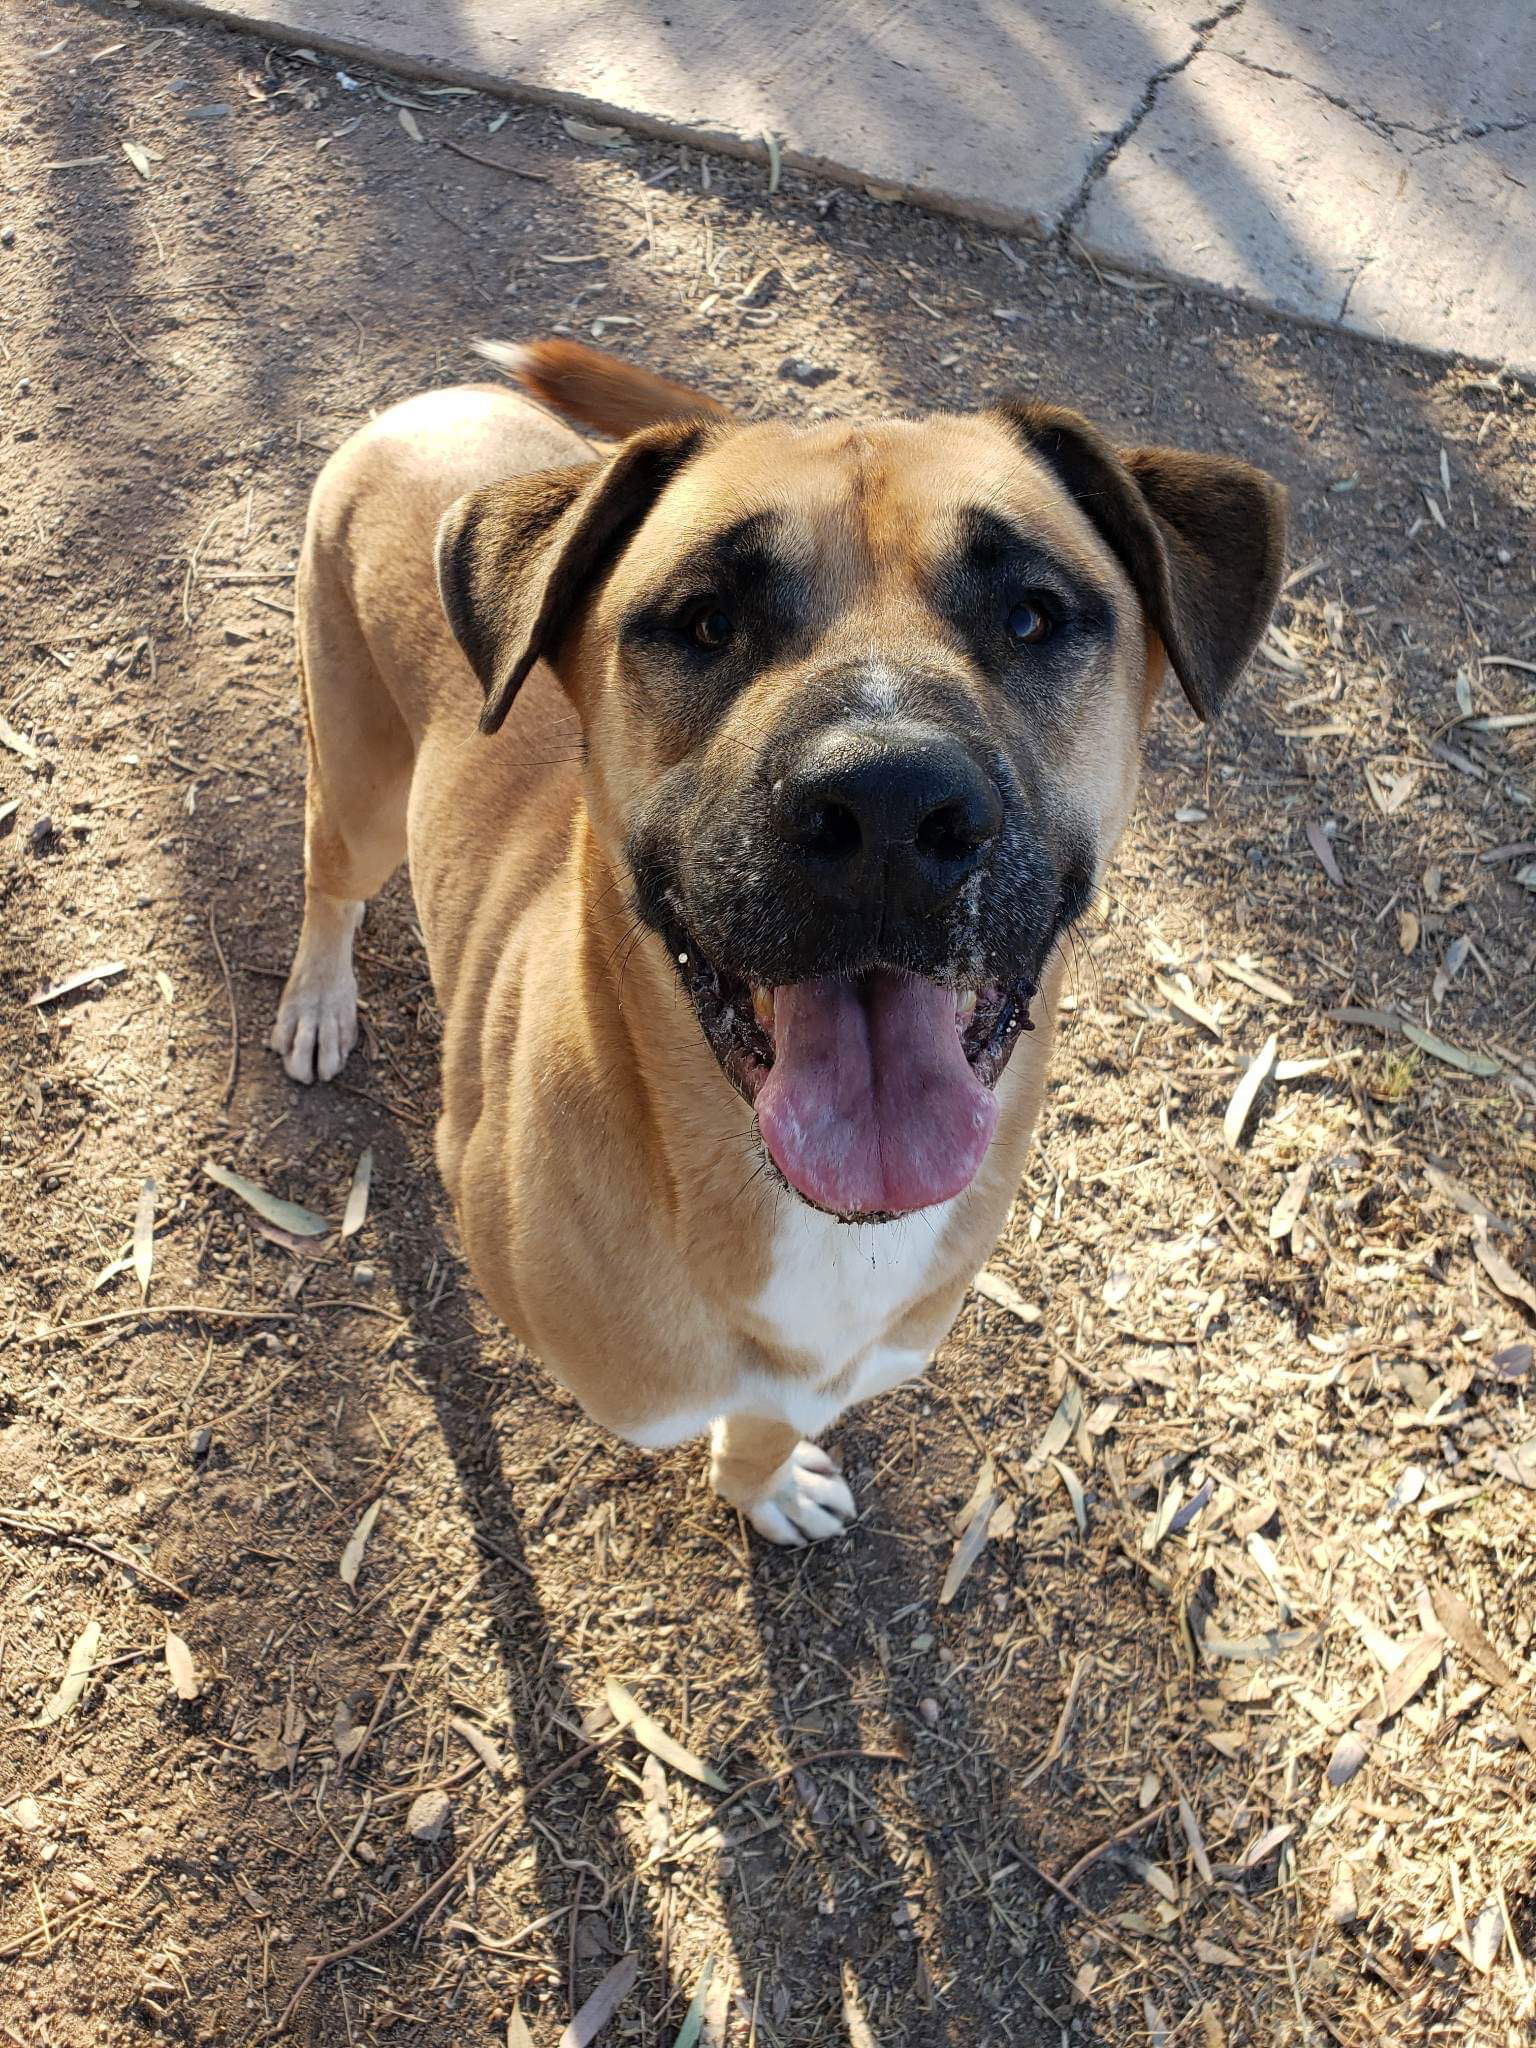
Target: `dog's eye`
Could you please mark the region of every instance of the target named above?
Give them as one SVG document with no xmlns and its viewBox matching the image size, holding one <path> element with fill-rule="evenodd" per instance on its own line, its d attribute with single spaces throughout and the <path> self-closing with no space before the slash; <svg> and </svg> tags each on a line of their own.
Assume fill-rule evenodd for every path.
<svg viewBox="0 0 1536 2048">
<path fill-rule="evenodd" d="M 1007 615 L 1006 628 L 1010 640 L 1017 646 L 1038 644 L 1048 638 L 1054 629 L 1054 619 L 1041 603 L 1029 600 L 1022 600 L 1012 605 Z"/>
<path fill-rule="evenodd" d="M 695 606 L 687 617 L 686 630 L 695 644 L 709 651 L 717 651 L 729 644 L 733 634 L 733 621 L 714 599 L 706 599 Z"/>
</svg>

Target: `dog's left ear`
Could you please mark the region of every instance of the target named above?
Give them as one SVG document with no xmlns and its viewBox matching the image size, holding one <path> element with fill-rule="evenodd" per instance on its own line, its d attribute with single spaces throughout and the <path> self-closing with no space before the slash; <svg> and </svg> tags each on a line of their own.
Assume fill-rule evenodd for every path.
<svg viewBox="0 0 1536 2048">
<path fill-rule="evenodd" d="M 1052 469 L 1126 569 L 1190 702 L 1203 721 L 1214 715 L 1251 655 L 1270 618 L 1283 574 L 1286 528 L 1285 490 L 1264 472 L 1237 459 L 1142 446 L 1118 451 L 1084 419 L 1066 408 L 1015 402 L 1000 408 L 1011 430 Z"/>
<path fill-rule="evenodd" d="M 578 608 L 622 551 L 661 495 L 712 430 L 701 420 L 656 426 L 633 436 L 606 462 L 518 476 L 470 493 L 451 506 L 438 526 L 436 560 L 441 600 L 451 628 L 486 693 L 479 729 L 488 734 L 499 730 L 522 683 L 537 661 L 554 658 Z"/>
</svg>

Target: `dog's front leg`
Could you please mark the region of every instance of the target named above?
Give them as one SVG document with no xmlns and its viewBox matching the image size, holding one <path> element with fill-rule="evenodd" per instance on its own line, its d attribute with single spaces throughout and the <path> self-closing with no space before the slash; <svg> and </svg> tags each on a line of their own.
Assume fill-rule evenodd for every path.
<svg viewBox="0 0 1536 2048">
<path fill-rule="evenodd" d="M 778 1545 L 795 1546 L 842 1533 L 857 1512 L 851 1492 L 827 1454 L 782 1421 L 733 1414 L 715 1422 L 712 1432 L 711 1482 L 716 1492 L 744 1514 L 759 1534 Z"/>
</svg>

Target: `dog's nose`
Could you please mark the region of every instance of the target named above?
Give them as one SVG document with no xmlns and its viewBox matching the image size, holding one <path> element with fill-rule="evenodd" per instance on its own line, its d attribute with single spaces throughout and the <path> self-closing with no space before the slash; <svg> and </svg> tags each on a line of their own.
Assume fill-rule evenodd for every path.
<svg viewBox="0 0 1536 2048">
<path fill-rule="evenodd" d="M 774 827 L 821 894 L 847 908 L 891 909 L 909 917 L 937 909 L 981 866 L 1002 822 L 1002 803 L 995 785 L 957 740 L 930 728 L 837 726 L 821 732 L 773 787 Z"/>
</svg>

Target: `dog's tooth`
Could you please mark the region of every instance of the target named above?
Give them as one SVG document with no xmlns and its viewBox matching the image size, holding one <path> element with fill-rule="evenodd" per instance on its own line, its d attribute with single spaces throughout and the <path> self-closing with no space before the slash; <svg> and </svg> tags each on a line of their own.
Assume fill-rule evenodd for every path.
<svg viewBox="0 0 1536 2048">
<path fill-rule="evenodd" d="M 975 1015 L 978 998 L 976 989 L 965 989 L 958 995 L 956 1013 L 957 1023 L 964 1025 Z"/>
<path fill-rule="evenodd" d="M 752 991 L 752 1000 L 754 1015 L 759 1026 L 763 1031 L 771 1036 L 774 1023 L 774 1001 L 771 989 L 753 984 Z"/>
</svg>

